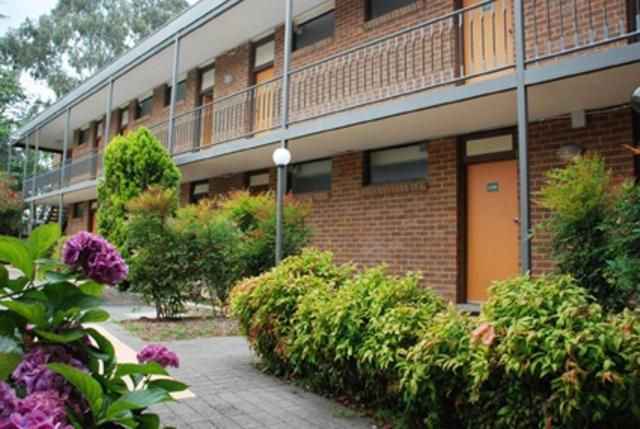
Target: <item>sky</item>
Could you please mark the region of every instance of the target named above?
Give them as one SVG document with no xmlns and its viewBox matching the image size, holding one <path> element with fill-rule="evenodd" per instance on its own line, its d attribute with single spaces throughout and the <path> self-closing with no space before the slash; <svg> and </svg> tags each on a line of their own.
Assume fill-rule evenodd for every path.
<svg viewBox="0 0 640 429">
<path fill-rule="evenodd" d="M 7 19 L 0 19 L 0 38 L 9 28 L 16 27 L 27 18 L 36 19 L 41 15 L 47 13 L 54 7 L 58 0 L 0 0 L 0 14 L 5 15 Z M 26 75 L 22 75 L 21 80 L 22 84 L 28 94 L 38 95 L 45 98 L 52 98 L 53 94 L 50 90 L 32 79 Z M 198 0 L 187 0 L 189 4 L 194 4 Z"/>
</svg>

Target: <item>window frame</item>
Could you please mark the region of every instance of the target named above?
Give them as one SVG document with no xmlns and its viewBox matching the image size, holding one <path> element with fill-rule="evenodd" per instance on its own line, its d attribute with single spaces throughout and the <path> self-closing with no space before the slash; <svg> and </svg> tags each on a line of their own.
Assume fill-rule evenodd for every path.
<svg viewBox="0 0 640 429">
<path fill-rule="evenodd" d="M 373 0 L 364 0 L 365 12 L 365 20 L 366 22 L 374 20 L 387 15 L 391 13 L 396 10 L 406 7 L 414 3 L 421 2 L 423 0 L 411 0 L 411 2 L 405 5 L 394 8 L 382 14 L 373 17 Z"/>
<path fill-rule="evenodd" d="M 400 183 L 423 182 L 429 181 L 429 140 L 420 140 L 387 147 L 380 148 L 366 151 L 365 154 L 363 185 L 366 186 L 383 186 L 389 184 Z M 400 149 L 412 146 L 419 146 L 424 144 L 426 147 L 426 157 L 425 161 L 426 169 L 426 176 L 423 178 L 401 179 L 374 182 L 372 179 L 373 168 L 372 161 L 372 154 L 396 149 Z"/>
<path fill-rule="evenodd" d="M 80 219 L 84 217 L 84 214 L 86 209 L 85 204 L 86 206 L 85 202 L 79 202 L 73 204 L 72 213 L 72 218 L 75 219 Z"/>
<path fill-rule="evenodd" d="M 200 200 L 209 198 L 210 193 L 211 189 L 209 180 L 201 180 L 203 181 L 192 182 L 190 187 L 189 200 L 190 204 L 197 204 Z M 207 192 L 205 193 L 195 194 L 194 192 L 198 185 L 202 185 L 207 184 Z"/>
<path fill-rule="evenodd" d="M 119 134 L 123 134 L 124 132 L 128 131 L 131 120 L 130 115 L 130 111 L 129 106 L 119 109 L 118 126 L 118 132 Z M 123 124 L 123 119 L 125 112 L 127 117 L 127 122 Z"/>
<path fill-rule="evenodd" d="M 254 75 L 264 70 L 269 68 L 274 67 L 275 60 L 276 46 L 274 46 L 274 59 L 269 62 L 262 64 L 258 66 L 256 64 L 257 52 L 258 48 L 265 45 L 275 41 L 275 33 L 252 43 L 251 60 L 251 69 Z"/>
<path fill-rule="evenodd" d="M 187 80 L 186 78 L 177 82 L 176 86 L 177 90 L 176 95 L 176 104 L 180 103 L 186 99 L 187 91 Z M 171 92 L 172 88 L 171 84 L 168 84 L 165 89 L 165 100 L 164 107 L 170 106 L 171 102 Z M 182 94 L 180 97 L 180 89 L 181 85 L 183 86 Z"/>
<path fill-rule="evenodd" d="M 287 186 L 288 190 L 294 194 L 307 194 L 329 192 L 331 191 L 333 183 L 333 161 L 331 157 L 324 157 L 326 158 L 315 159 L 307 161 L 301 162 L 291 165 L 287 174 Z M 329 185 L 328 189 L 316 189 L 307 191 L 299 192 L 294 192 L 293 186 L 294 180 L 293 168 L 309 164 L 324 162 L 330 161 L 329 180 Z"/>
<path fill-rule="evenodd" d="M 90 127 L 85 127 L 87 128 L 80 128 L 78 134 L 78 146 L 81 146 L 85 144 L 89 143 L 90 137 Z M 86 139 L 83 140 L 83 135 L 86 135 Z"/>
<path fill-rule="evenodd" d="M 334 8 L 306 20 L 296 25 L 293 32 L 292 51 L 296 52 L 295 51 L 309 47 L 328 39 L 335 37 L 336 23 L 336 9 Z M 307 45 L 300 47 L 298 45 L 298 30 L 306 25 L 310 23 L 318 20 L 325 17 L 333 13 L 333 26 L 331 34 L 315 41 Z"/>
<path fill-rule="evenodd" d="M 137 100 L 136 111 L 136 120 L 150 116 L 153 112 L 153 95 L 150 95 L 150 96 L 140 99 Z M 143 114 L 142 112 L 142 108 L 143 104 L 148 102 L 150 107 L 148 112 Z"/>
</svg>

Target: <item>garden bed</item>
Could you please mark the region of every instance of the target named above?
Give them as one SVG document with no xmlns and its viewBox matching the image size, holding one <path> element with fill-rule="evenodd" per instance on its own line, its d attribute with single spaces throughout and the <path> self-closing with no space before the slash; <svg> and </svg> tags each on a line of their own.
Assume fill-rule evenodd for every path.
<svg viewBox="0 0 640 429">
<path fill-rule="evenodd" d="M 144 318 L 133 320 L 126 320 L 121 322 L 127 331 L 145 341 L 157 342 L 206 338 L 217 337 L 234 336 L 239 335 L 239 329 L 236 320 L 225 318 L 212 318 L 186 317 L 177 319 L 163 320 Z"/>
</svg>

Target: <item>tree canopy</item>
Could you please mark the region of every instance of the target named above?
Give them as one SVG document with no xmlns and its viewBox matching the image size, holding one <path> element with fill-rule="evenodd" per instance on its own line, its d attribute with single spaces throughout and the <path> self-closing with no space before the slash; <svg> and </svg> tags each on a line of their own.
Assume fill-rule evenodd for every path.
<svg viewBox="0 0 640 429">
<path fill-rule="evenodd" d="M 19 27 L 9 30 L 5 36 L 0 39 L 0 58 L 3 62 L 12 66 L 14 70 L 27 73 L 36 80 L 44 83 L 59 97 L 67 92 L 101 68 L 125 52 L 150 33 L 186 8 L 188 4 L 186 0 L 58 0 L 57 5 L 48 13 L 35 20 L 27 19 Z"/>
</svg>

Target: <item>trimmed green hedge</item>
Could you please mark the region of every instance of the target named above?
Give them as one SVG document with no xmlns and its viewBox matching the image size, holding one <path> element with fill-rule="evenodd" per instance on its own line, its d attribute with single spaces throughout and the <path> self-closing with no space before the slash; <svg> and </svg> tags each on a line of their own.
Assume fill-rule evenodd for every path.
<svg viewBox="0 0 640 429">
<path fill-rule="evenodd" d="M 296 379 L 318 390 L 348 397 L 366 404 L 393 418 L 397 427 L 472 428 L 532 428 L 637 427 L 640 419 L 640 315 L 636 310 L 610 315 L 568 276 L 554 276 L 538 278 L 520 277 L 495 285 L 479 319 L 463 314 L 421 285 L 419 275 L 389 276 L 384 265 L 359 272 L 351 265 L 336 266 L 330 254 L 307 249 L 302 255 L 285 260 L 278 268 L 237 285 L 231 296 L 231 308 L 267 370 Z"/>
</svg>

